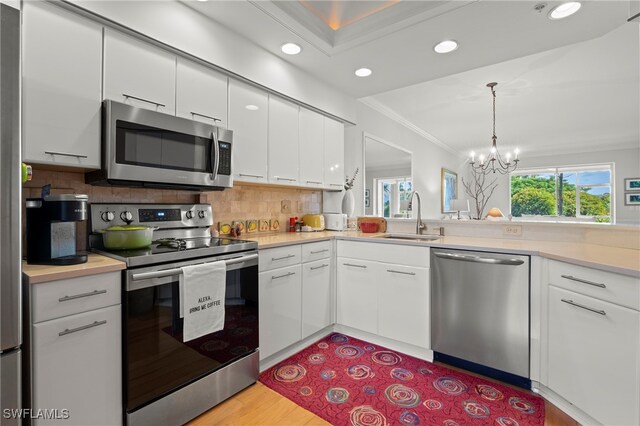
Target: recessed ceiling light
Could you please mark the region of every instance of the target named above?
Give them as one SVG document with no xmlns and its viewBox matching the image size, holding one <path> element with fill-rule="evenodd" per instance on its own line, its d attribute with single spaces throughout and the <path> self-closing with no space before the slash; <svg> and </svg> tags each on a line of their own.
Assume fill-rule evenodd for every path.
<svg viewBox="0 0 640 426">
<path fill-rule="evenodd" d="M 457 49 L 458 47 L 458 43 L 454 40 L 444 40 L 437 44 L 433 48 L 436 53 L 448 53 L 453 51 Z"/>
<path fill-rule="evenodd" d="M 553 20 L 562 19 L 574 14 L 581 8 L 581 2 L 566 2 L 557 6 L 550 11 L 548 17 Z"/>
<path fill-rule="evenodd" d="M 301 46 L 295 43 L 290 42 L 282 45 L 281 48 L 282 52 L 289 55 L 294 55 L 299 54 L 302 50 Z"/>
<path fill-rule="evenodd" d="M 254 111 L 258 110 L 259 108 L 258 106 L 251 104 L 247 105 L 245 107 L 247 110 Z"/>
<path fill-rule="evenodd" d="M 371 75 L 372 74 L 372 70 L 368 68 L 360 68 L 355 71 L 355 75 L 359 77 L 367 77 Z"/>
</svg>

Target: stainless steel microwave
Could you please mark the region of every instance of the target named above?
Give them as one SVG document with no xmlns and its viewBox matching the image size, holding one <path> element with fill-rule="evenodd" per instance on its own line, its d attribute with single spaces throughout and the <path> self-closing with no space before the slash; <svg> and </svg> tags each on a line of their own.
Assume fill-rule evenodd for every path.
<svg viewBox="0 0 640 426">
<path fill-rule="evenodd" d="M 102 169 L 85 174 L 85 182 L 96 185 L 117 185 L 212 191 L 231 187 L 233 183 L 232 164 L 232 131 L 212 125 L 145 109 L 135 107 L 110 100 L 104 100 L 103 106 Z"/>
</svg>

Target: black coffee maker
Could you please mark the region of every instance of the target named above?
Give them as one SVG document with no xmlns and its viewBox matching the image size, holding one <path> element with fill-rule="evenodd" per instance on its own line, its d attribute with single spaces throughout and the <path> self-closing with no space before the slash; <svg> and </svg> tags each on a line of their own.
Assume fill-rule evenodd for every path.
<svg viewBox="0 0 640 426">
<path fill-rule="evenodd" d="M 79 264 L 87 261 L 87 255 L 76 253 L 76 222 L 87 220 L 87 209 L 88 195 L 74 194 L 50 195 L 50 185 L 46 185 L 43 189 L 41 198 L 30 198 L 26 200 L 27 263 L 32 264 L 66 265 Z"/>
</svg>

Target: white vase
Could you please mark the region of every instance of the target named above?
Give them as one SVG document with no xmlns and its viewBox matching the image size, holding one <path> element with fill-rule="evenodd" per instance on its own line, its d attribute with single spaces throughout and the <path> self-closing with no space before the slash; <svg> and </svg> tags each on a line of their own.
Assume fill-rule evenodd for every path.
<svg viewBox="0 0 640 426">
<path fill-rule="evenodd" d="M 355 199 L 352 190 L 346 190 L 343 197 L 342 204 L 342 213 L 347 215 L 347 217 L 353 217 L 354 212 L 355 208 Z"/>
</svg>

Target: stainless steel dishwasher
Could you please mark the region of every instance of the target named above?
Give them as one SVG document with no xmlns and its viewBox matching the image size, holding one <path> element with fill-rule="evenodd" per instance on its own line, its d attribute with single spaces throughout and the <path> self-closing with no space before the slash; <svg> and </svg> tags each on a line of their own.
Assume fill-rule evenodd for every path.
<svg viewBox="0 0 640 426">
<path fill-rule="evenodd" d="M 431 339 L 435 359 L 530 389 L 530 361 L 529 357 L 530 319 L 530 279 L 529 256 L 524 256 L 484 252 L 431 248 L 432 277 L 431 296 Z"/>
</svg>

